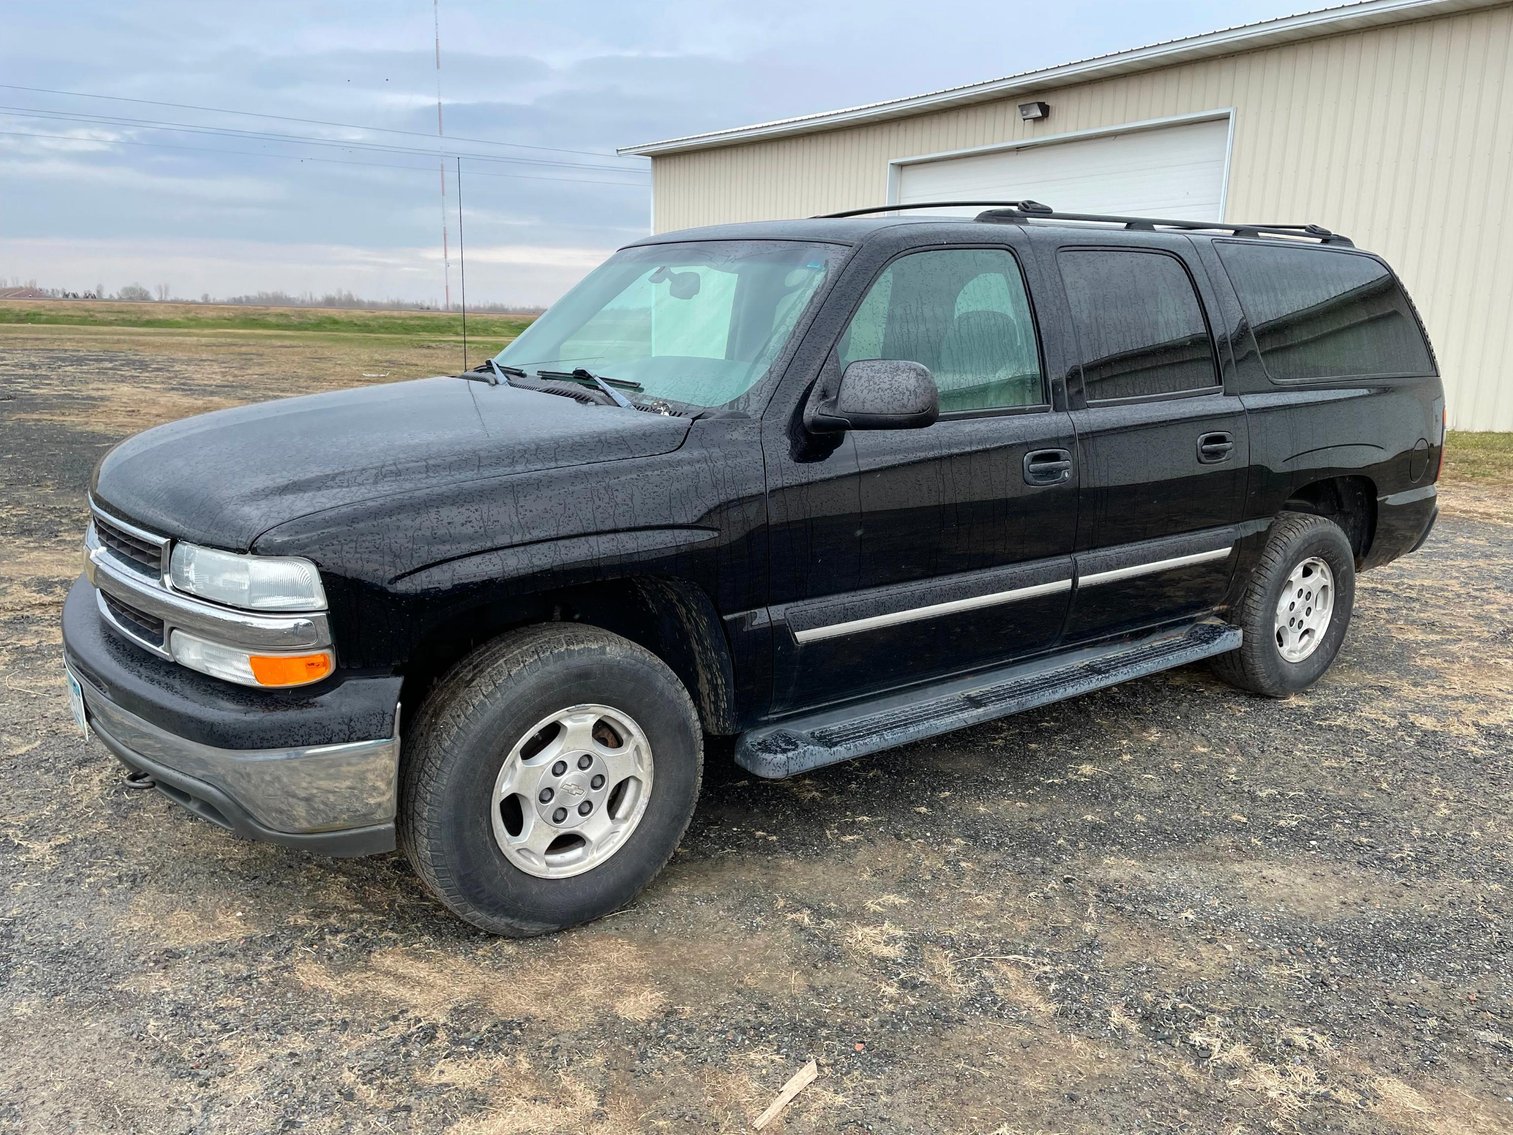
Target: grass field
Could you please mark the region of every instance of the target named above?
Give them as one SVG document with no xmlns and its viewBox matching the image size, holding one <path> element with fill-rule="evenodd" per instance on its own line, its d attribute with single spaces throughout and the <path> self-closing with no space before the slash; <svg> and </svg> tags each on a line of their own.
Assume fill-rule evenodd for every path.
<svg viewBox="0 0 1513 1135">
<path fill-rule="evenodd" d="M 204 332 L 225 331 L 391 335 L 410 337 L 461 336 L 461 319 L 458 313 L 392 310 L 350 310 L 319 308 L 291 308 L 179 303 L 116 303 L 85 301 L 11 301 L 0 304 L 0 324 L 18 325 L 160 329 Z M 506 314 L 469 314 L 469 334 L 484 339 L 512 338 L 531 322 L 531 317 Z"/>
<path fill-rule="evenodd" d="M 207 379 L 235 390 L 257 390 L 260 398 L 464 370 L 460 316 L 453 313 L 247 307 L 243 306 L 75 301 L 0 301 L 0 348 L 67 351 L 81 382 L 92 383 L 87 361 L 101 352 L 110 352 L 109 380 L 135 377 L 145 386 L 159 365 L 194 364 Z M 469 314 L 466 365 L 475 365 L 510 341 L 531 321 L 529 316 Z M 122 376 L 123 363 L 138 358 L 139 366 Z"/>
<path fill-rule="evenodd" d="M 1483 484 L 1513 486 L 1513 433 L 1474 433 L 1452 430 L 1447 439 L 1445 463 L 1442 476 L 1452 481 L 1466 481 Z"/>
</svg>

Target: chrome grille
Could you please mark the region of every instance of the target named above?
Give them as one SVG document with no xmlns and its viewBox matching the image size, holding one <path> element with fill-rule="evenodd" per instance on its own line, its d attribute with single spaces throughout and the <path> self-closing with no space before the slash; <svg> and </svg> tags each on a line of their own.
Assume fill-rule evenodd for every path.
<svg viewBox="0 0 1513 1135">
<path fill-rule="evenodd" d="M 164 561 L 169 540 L 135 528 L 103 513 L 96 507 L 92 512 L 96 539 L 121 566 L 155 579 L 161 578 L 165 567 Z"/>
<path fill-rule="evenodd" d="M 167 578 L 169 539 L 113 517 L 91 502 L 93 520 L 86 534 L 85 576 L 98 593 L 97 603 L 103 620 L 113 631 L 146 650 L 169 658 L 169 644 L 176 629 L 247 651 L 289 652 L 324 649 L 331 645 L 329 621 L 326 611 L 278 613 L 235 610 L 174 589 Z"/>
<path fill-rule="evenodd" d="M 139 610 L 102 591 L 99 598 L 108 615 L 122 631 L 146 645 L 162 651 L 165 643 L 165 624 L 162 620 Z"/>
</svg>

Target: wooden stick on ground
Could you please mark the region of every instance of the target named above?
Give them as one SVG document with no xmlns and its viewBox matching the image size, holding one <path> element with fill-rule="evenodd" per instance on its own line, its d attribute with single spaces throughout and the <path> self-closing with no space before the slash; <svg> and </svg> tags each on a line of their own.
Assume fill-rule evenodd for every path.
<svg viewBox="0 0 1513 1135">
<path fill-rule="evenodd" d="M 811 1059 L 785 1084 L 777 1096 L 767 1108 L 753 1123 L 753 1129 L 759 1131 L 766 1127 L 800 1092 L 817 1078 L 817 1065 L 815 1060 Z"/>
</svg>

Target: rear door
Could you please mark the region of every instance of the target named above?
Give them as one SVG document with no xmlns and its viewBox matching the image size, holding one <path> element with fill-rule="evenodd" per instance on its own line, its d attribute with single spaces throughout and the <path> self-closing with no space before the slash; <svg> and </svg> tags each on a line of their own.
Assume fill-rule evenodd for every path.
<svg viewBox="0 0 1513 1135">
<path fill-rule="evenodd" d="M 817 555 L 804 591 L 773 611 L 779 619 L 775 698 L 778 710 L 794 709 L 987 666 L 1047 649 L 1059 634 L 1071 592 L 1072 548 L 1076 524 L 1075 435 L 1059 389 L 1047 381 L 1017 232 L 990 246 L 936 247 L 907 251 L 876 267 L 826 366 L 838 371 L 851 362 L 871 358 L 908 359 L 929 366 L 941 393 L 941 419 L 924 430 L 852 431 L 832 458 L 853 459 L 853 574 L 842 590 Z M 769 448 L 769 457 L 787 458 L 785 446 Z M 827 524 L 825 536 L 833 545 L 837 528 Z"/>
<path fill-rule="evenodd" d="M 1064 637 L 1067 642 L 1085 641 L 1193 616 L 1218 605 L 1227 591 L 1243 509 L 1250 450 L 1245 415 L 1238 396 L 1227 391 L 1208 313 L 1214 309 L 1207 280 L 1186 236 L 1153 236 L 1134 241 L 1065 243 L 1055 250 L 1056 271 L 1064 287 L 1073 360 L 1067 382 L 1082 477 L 1077 538 L 1077 582 Z"/>
</svg>

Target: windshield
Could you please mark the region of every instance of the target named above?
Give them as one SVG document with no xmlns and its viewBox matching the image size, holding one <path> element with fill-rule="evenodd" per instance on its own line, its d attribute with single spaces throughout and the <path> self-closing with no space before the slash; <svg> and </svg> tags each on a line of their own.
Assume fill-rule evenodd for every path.
<svg viewBox="0 0 1513 1135">
<path fill-rule="evenodd" d="M 838 246 L 779 241 L 712 241 L 643 246 L 622 250 L 600 266 L 547 311 L 496 357 L 498 363 L 532 372 L 585 369 L 607 379 L 640 384 L 638 398 L 665 399 L 701 407 L 722 407 L 736 402 L 762 378 L 787 343 L 809 303 L 846 249 Z"/>
</svg>

